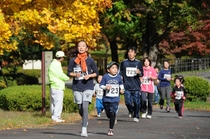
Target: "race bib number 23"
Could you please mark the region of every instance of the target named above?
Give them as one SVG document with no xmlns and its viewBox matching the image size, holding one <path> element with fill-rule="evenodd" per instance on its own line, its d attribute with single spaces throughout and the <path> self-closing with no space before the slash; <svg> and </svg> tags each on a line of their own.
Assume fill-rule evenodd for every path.
<svg viewBox="0 0 210 139">
<path fill-rule="evenodd" d="M 110 90 L 108 92 L 107 90 L 106 96 L 111 97 L 118 97 L 119 95 L 119 85 L 115 84 L 117 85 L 113 84 L 107 84 L 107 86 L 111 86 Z"/>
</svg>

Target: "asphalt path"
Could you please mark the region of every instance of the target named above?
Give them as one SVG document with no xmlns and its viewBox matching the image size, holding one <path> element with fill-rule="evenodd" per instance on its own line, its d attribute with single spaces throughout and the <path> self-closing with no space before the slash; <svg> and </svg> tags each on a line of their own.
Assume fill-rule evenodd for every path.
<svg viewBox="0 0 210 139">
<path fill-rule="evenodd" d="M 166 113 L 165 110 L 161 110 L 157 107 L 154 107 L 154 111 L 151 119 L 140 119 L 138 123 L 134 122 L 133 118 L 129 118 L 128 115 L 127 110 L 124 105 L 120 105 L 119 113 L 117 115 L 118 122 L 114 127 L 114 136 L 107 136 L 108 126 L 109 123 L 107 118 L 104 113 L 101 118 L 95 117 L 89 119 L 88 132 L 88 139 L 106 139 L 110 138 L 117 139 L 174 139 L 210 139 L 210 112 L 206 111 L 201 111 L 185 110 L 183 119 L 179 119 L 176 112 L 172 109 L 170 113 Z M 53 125 L 46 127 L 23 129 L 8 130 L 0 131 L 0 139 L 76 139 L 87 138 L 80 136 L 81 132 L 81 121 L 78 121 L 74 123 L 64 123 Z"/>
</svg>

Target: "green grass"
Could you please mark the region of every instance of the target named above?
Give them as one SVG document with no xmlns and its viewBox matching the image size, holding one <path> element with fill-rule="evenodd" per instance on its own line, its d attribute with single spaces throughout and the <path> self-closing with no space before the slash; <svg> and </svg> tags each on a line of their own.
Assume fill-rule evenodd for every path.
<svg viewBox="0 0 210 139">
<path fill-rule="evenodd" d="M 195 101 L 193 102 L 188 101 L 184 103 L 185 110 L 186 109 L 199 110 L 210 111 L 210 102 L 199 101 Z"/>
<path fill-rule="evenodd" d="M 0 110 L 0 130 L 5 130 L 21 128 L 30 128 L 41 127 L 45 127 L 56 123 L 53 122 L 50 117 L 50 113 L 48 110 L 44 116 L 41 112 L 18 112 L 6 111 Z M 62 113 L 62 117 L 66 122 L 71 123 L 81 119 L 78 113 Z"/>
</svg>

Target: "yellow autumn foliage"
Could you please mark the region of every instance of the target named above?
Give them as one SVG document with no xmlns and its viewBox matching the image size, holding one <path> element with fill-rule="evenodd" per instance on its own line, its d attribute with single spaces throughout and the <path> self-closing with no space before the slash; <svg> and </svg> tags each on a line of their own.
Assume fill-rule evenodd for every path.
<svg viewBox="0 0 210 139">
<path fill-rule="evenodd" d="M 38 43 L 47 49 L 51 49 L 54 45 L 55 40 L 54 40 L 47 35 L 39 29 L 42 28 L 46 28 L 52 33 L 59 37 L 60 39 L 64 39 L 68 42 L 74 42 L 80 40 L 85 40 L 91 48 L 95 48 L 97 39 L 100 35 L 100 31 L 101 27 L 99 23 L 99 14 L 107 9 L 111 7 L 111 0 L 1 0 L 0 4 L 0 8 L 3 12 L 6 20 L 0 21 L 0 23 L 3 22 L 4 26 L 4 30 L 6 30 L 5 34 L 0 36 L 0 41 L 3 39 L 9 39 L 12 34 L 17 35 L 20 30 L 26 30 L 34 35 L 35 39 L 34 43 Z M 7 23 L 13 21 L 13 28 L 10 28 L 12 25 Z M 66 47 L 62 49 L 67 49 Z"/>
<path fill-rule="evenodd" d="M 17 48 L 17 42 L 11 42 L 11 44 L 9 40 L 12 35 L 12 33 L 10 29 L 10 25 L 5 22 L 4 14 L 1 12 L 1 8 L 0 11 L 0 55 L 3 55 L 4 49 L 5 51 L 9 51 L 16 50 Z"/>
</svg>

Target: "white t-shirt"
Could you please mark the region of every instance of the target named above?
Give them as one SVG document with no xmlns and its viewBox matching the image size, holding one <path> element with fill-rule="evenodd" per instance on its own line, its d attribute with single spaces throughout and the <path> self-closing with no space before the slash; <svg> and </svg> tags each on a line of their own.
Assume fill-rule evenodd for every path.
<svg viewBox="0 0 210 139">
<path fill-rule="evenodd" d="M 100 88 L 98 83 L 96 83 L 94 87 L 94 91 L 96 94 L 96 98 L 101 99 L 103 98 L 103 89 Z"/>
</svg>

